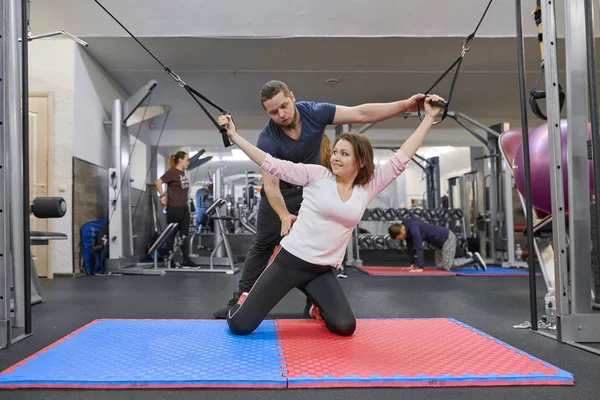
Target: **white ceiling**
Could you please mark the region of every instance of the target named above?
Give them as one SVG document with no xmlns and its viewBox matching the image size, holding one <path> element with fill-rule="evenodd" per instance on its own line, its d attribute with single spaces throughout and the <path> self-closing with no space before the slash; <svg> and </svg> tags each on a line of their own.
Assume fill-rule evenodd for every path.
<svg viewBox="0 0 600 400">
<path fill-rule="evenodd" d="M 149 48 L 188 84 L 243 121 L 245 127 L 257 129 L 264 125 L 265 115 L 258 99 L 260 88 L 269 79 L 279 79 L 286 82 L 299 100 L 325 101 L 346 105 L 356 105 L 368 102 L 385 102 L 399 100 L 427 90 L 459 55 L 462 43 L 460 38 L 316 38 L 267 39 L 146 38 L 143 43 Z M 515 39 L 506 38 L 493 39 L 484 38 L 474 42 L 463 63 L 452 100 L 452 108 L 479 119 L 505 120 L 520 117 Z M 153 78 L 159 82 L 152 99 L 153 103 L 167 104 L 173 107 L 168 129 L 211 129 L 211 123 L 186 91 L 179 87 L 161 67 L 130 38 L 86 38 L 90 44 L 87 50 L 130 94 Z M 526 52 L 527 88 L 531 87 L 539 74 L 539 48 L 534 38 L 525 41 Z M 434 91 L 447 98 L 452 75 L 450 75 Z M 340 80 L 336 85 L 327 85 L 326 80 L 332 78 Z M 397 123 L 388 126 L 401 127 L 401 118 Z M 210 111 L 219 114 L 216 109 Z"/>
<path fill-rule="evenodd" d="M 480 0 L 430 0 L 425 7 L 414 1 L 391 2 L 386 0 L 306 1 L 293 3 L 269 0 L 240 2 L 227 8 L 222 2 L 185 0 L 158 1 L 104 0 L 104 4 L 153 52 L 188 84 L 234 115 L 238 126 L 246 130 L 251 140 L 267 119 L 258 99 L 260 88 L 269 79 L 279 79 L 287 82 L 298 100 L 324 101 L 346 105 L 399 100 L 427 90 L 460 53 L 464 36 L 472 30 L 487 2 Z M 152 97 L 152 104 L 166 104 L 173 107 L 162 143 L 169 146 L 222 147 L 220 139 L 207 117 L 185 91 L 175 83 L 153 59 L 91 0 L 37 0 L 32 3 L 31 22 L 34 34 L 62 29 L 81 37 L 90 44 L 86 50 L 130 95 L 153 78 L 159 83 Z M 514 12 L 514 1 L 495 0 L 462 66 L 451 107 L 487 124 L 507 121 L 519 128 L 520 118 Z M 535 26 L 529 15 L 535 4 L 535 0 L 525 0 L 523 6 L 527 76 L 527 90 L 531 87 L 540 72 L 539 47 L 535 38 Z M 376 143 L 390 145 L 407 136 L 416 125 L 416 121 L 397 118 L 380 124 L 370 132 Z M 475 140 L 449 120 L 439 126 L 432 138 L 434 145 L 479 145 Z M 447 97 L 450 76 L 434 92 Z M 563 31 L 561 19 L 564 0 L 557 2 L 559 36 Z M 558 40 L 562 67 L 564 40 Z M 338 85 L 326 85 L 326 79 L 339 79 Z M 530 114 L 530 120 L 534 126 L 541 122 Z"/>
<path fill-rule="evenodd" d="M 142 37 L 254 37 L 377 36 L 429 37 L 465 36 L 474 30 L 488 2 L 484 0 L 429 0 L 426 5 L 417 1 L 363 0 L 304 0 L 300 2 L 289 2 L 277 0 L 249 0 L 227 3 L 216 0 L 99 0 L 102 4 L 136 35 Z M 30 9 L 33 33 L 64 30 L 76 35 L 89 37 L 124 36 L 125 32 L 92 0 L 34 0 Z M 514 1 L 506 0 L 494 0 L 478 32 L 479 37 L 503 37 L 514 36 L 516 29 Z M 535 0 L 522 0 L 522 9 L 525 35 L 536 36 L 536 30 L 530 15 L 535 6 Z M 564 0 L 557 0 L 556 5 L 558 34 L 562 34 L 561 18 L 564 8 Z"/>
</svg>

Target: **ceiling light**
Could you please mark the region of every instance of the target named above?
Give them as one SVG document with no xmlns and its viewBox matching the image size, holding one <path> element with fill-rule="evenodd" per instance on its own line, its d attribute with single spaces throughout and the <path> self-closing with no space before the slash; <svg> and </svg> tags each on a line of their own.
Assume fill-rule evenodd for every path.
<svg viewBox="0 0 600 400">
<path fill-rule="evenodd" d="M 330 78 L 326 80 L 325 83 L 329 85 L 337 85 L 340 81 L 339 79 L 335 78 Z"/>
</svg>

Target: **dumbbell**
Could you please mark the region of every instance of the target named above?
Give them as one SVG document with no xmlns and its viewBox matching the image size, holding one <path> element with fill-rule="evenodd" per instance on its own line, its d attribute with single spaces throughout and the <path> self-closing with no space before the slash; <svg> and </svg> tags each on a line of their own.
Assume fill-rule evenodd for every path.
<svg viewBox="0 0 600 400">
<path fill-rule="evenodd" d="M 404 220 L 410 217 L 410 210 L 405 208 L 398 208 L 396 211 L 397 218 L 400 220 Z"/>
<path fill-rule="evenodd" d="M 393 249 L 395 250 L 399 248 L 400 246 L 400 242 L 397 240 L 392 239 L 389 235 L 385 235 L 385 239 L 387 246 L 388 249 Z"/>
<path fill-rule="evenodd" d="M 434 209 L 426 209 L 424 212 L 423 216 L 425 220 L 430 221 L 434 221 L 437 219 L 436 210 Z"/>
<path fill-rule="evenodd" d="M 436 209 L 436 215 L 440 221 L 447 221 L 449 218 L 450 220 L 450 210 L 448 209 L 443 208 L 440 208 Z"/>
<path fill-rule="evenodd" d="M 397 219 L 397 214 L 395 209 L 393 208 L 384 208 L 383 211 L 383 215 L 385 219 L 389 221 L 393 221 Z"/>
<path fill-rule="evenodd" d="M 417 218 L 422 219 L 424 210 L 422 208 L 419 207 L 411 209 L 411 215 L 413 218 Z"/>
<path fill-rule="evenodd" d="M 381 208 L 377 207 L 376 207 L 372 209 L 371 210 L 370 215 L 372 220 L 381 220 L 383 216 L 383 211 Z"/>
<path fill-rule="evenodd" d="M 451 219 L 455 221 L 458 221 L 462 219 L 463 217 L 463 213 L 461 209 L 457 208 L 456 208 L 452 210 L 451 215 Z"/>
<path fill-rule="evenodd" d="M 374 237 L 373 245 L 376 250 L 384 250 L 385 248 L 386 243 L 385 238 L 383 235 L 378 235 Z"/>
<path fill-rule="evenodd" d="M 358 245 L 360 249 L 365 249 L 367 248 L 365 244 L 365 236 L 363 235 L 359 235 L 358 240 Z"/>
<path fill-rule="evenodd" d="M 364 249 L 372 249 L 373 247 L 374 236 L 372 235 L 365 235 L 361 237 L 363 241 Z"/>
</svg>

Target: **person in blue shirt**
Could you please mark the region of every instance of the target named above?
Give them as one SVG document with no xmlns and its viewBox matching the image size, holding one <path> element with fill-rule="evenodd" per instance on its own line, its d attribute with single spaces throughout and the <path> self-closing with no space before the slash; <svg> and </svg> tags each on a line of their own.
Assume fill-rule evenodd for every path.
<svg viewBox="0 0 600 400">
<path fill-rule="evenodd" d="M 397 223 L 390 225 L 388 232 L 391 238 L 395 240 L 406 241 L 411 260 L 410 272 L 422 272 L 425 265 L 423 255 L 423 242 L 426 242 L 435 248 L 435 265 L 448 271 L 470 264 L 485 271 L 487 267 L 479 253 L 468 253 L 468 258 L 455 258 L 457 243 L 457 237 L 451 230 L 445 227 L 427 223 L 417 218 L 408 218 L 401 223 Z"/>
<path fill-rule="evenodd" d="M 405 100 L 387 103 L 370 103 L 349 107 L 324 102 L 304 101 L 297 101 L 293 93 L 284 82 L 274 80 L 264 83 L 260 93 L 260 102 L 269 119 L 260 133 L 257 142 L 257 147 L 276 158 L 297 163 L 312 164 L 321 164 L 321 147 L 327 125 L 363 124 L 378 122 L 409 112 L 415 112 L 419 103 L 424 101 L 425 94 L 416 94 Z M 214 317 L 226 319 L 229 309 L 235 306 L 241 294 L 249 291 L 267 266 L 269 259 L 282 237 L 288 234 L 297 216 L 302 200 L 303 188 L 280 180 L 261 170 L 263 185 L 261 193 L 267 195 L 260 202 L 257 215 L 257 231 L 254 242 L 247 253 L 238 288 L 226 306 L 214 312 Z M 311 304 L 307 301 L 304 312 L 308 315 Z"/>
</svg>

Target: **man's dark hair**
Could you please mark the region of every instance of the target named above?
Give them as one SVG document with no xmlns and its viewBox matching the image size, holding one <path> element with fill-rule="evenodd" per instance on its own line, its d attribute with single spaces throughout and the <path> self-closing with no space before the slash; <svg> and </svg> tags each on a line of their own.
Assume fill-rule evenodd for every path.
<svg viewBox="0 0 600 400">
<path fill-rule="evenodd" d="M 264 108 L 264 102 L 270 100 L 279 93 L 283 92 L 286 97 L 290 97 L 291 93 L 289 89 L 286 84 L 281 81 L 277 80 L 271 80 L 264 84 L 261 90 L 260 95 L 260 101 Z"/>
</svg>

